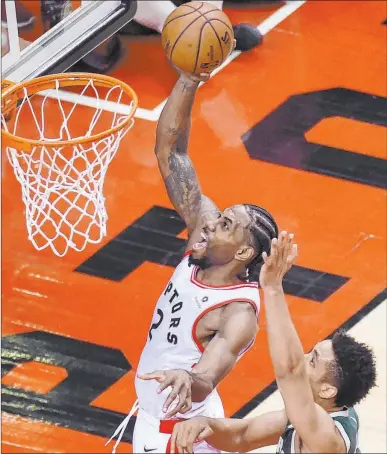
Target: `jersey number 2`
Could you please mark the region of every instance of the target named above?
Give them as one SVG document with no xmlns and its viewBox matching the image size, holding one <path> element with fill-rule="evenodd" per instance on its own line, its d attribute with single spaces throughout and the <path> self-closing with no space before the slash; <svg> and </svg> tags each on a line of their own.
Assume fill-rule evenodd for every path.
<svg viewBox="0 0 387 454">
<path fill-rule="evenodd" d="M 164 316 L 164 315 L 162 311 L 163 310 L 157 309 L 157 313 L 159 317 L 159 320 L 155 323 L 152 324 L 149 331 L 148 335 L 150 341 L 152 338 L 152 330 L 154 330 L 158 328 L 161 324 L 163 320 Z"/>
</svg>

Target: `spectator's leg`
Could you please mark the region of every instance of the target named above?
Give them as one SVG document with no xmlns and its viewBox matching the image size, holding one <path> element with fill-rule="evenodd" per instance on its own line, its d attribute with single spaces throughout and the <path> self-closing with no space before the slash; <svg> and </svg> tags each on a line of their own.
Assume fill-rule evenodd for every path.
<svg viewBox="0 0 387 454">
<path fill-rule="evenodd" d="M 164 24 L 169 14 L 173 12 L 176 7 L 172 1 L 158 0 L 142 0 L 137 2 L 137 11 L 134 19 L 142 25 L 152 29 L 161 33 Z M 205 3 L 209 3 L 221 9 L 223 5 L 223 0 L 209 0 Z"/>
<path fill-rule="evenodd" d="M 174 4 L 170 1 L 160 0 L 142 0 L 137 2 L 137 11 L 134 19 L 142 25 L 152 29 L 161 33 L 164 23 L 166 19 L 172 11 L 176 8 Z"/>
<path fill-rule="evenodd" d="M 206 3 L 209 3 L 219 8 L 220 9 L 224 8 L 223 7 L 223 5 L 224 1 L 222 0 L 221 1 L 215 0 L 207 0 Z"/>
</svg>

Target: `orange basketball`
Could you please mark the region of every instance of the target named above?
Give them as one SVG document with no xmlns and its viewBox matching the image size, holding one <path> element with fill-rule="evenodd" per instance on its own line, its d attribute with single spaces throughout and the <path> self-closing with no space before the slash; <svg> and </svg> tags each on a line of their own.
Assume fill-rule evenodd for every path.
<svg viewBox="0 0 387 454">
<path fill-rule="evenodd" d="M 234 35 L 232 25 L 225 13 L 213 5 L 203 2 L 194 1 L 180 6 L 171 13 L 166 20 L 162 33 L 162 44 L 166 52 L 167 58 L 178 68 L 189 73 L 207 73 L 220 66 L 233 50 Z"/>
</svg>

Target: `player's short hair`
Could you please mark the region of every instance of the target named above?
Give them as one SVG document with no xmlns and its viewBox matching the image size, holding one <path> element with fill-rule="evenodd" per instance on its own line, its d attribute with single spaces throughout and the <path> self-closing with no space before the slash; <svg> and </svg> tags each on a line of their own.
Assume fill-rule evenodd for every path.
<svg viewBox="0 0 387 454">
<path fill-rule="evenodd" d="M 375 358 L 372 349 L 365 344 L 357 341 L 352 337 L 343 331 L 337 331 L 332 338 L 332 345 L 335 358 L 331 367 L 331 375 L 334 383 L 338 390 L 335 400 L 336 406 L 340 407 L 344 406 L 351 407 L 360 402 L 376 384 L 376 367 Z"/>
<path fill-rule="evenodd" d="M 252 204 L 243 204 L 250 218 L 250 222 L 248 227 L 252 235 L 256 254 L 254 258 L 246 267 L 246 276 L 241 278 L 247 281 L 258 281 L 260 269 L 263 263 L 262 253 L 265 252 L 270 255 L 271 243 L 271 239 L 278 237 L 278 227 L 272 215 L 263 208 Z"/>
</svg>

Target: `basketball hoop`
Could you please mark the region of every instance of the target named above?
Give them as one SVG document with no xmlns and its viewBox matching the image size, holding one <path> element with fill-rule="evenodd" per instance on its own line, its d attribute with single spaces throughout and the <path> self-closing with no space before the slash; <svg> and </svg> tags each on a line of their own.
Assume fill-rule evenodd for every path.
<svg viewBox="0 0 387 454">
<path fill-rule="evenodd" d="M 107 170 L 118 149 L 121 140 L 134 124 L 134 114 L 138 103 L 136 94 L 128 85 L 116 79 L 104 75 L 83 73 L 66 73 L 41 77 L 17 84 L 2 84 L 2 138 L 9 161 L 22 188 L 22 197 L 26 210 L 26 222 L 29 239 L 38 251 L 50 247 L 56 255 L 63 256 L 71 249 L 83 251 L 88 243 L 99 243 L 106 234 L 107 215 L 103 193 L 103 186 Z"/>
</svg>

